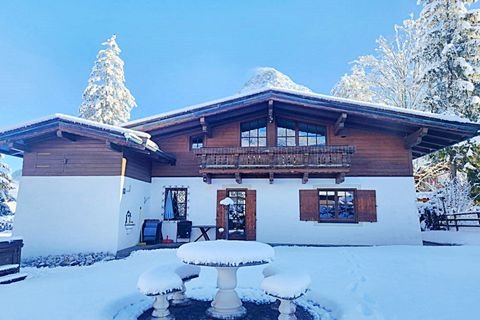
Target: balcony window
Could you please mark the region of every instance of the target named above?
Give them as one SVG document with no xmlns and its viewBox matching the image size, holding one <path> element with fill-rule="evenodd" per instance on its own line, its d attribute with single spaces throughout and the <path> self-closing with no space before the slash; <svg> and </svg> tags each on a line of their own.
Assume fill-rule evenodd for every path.
<svg viewBox="0 0 480 320">
<path fill-rule="evenodd" d="M 246 122 L 241 124 L 241 147 L 261 147 L 266 146 L 267 136 L 267 119 L 259 119 L 254 121 Z"/>
<path fill-rule="evenodd" d="M 203 137 L 192 137 L 191 140 L 191 149 L 199 149 L 203 147 Z"/>
<path fill-rule="evenodd" d="M 277 146 L 283 147 L 288 146 L 296 146 L 296 125 L 294 121 L 285 120 L 281 119 L 277 119 Z"/>
<path fill-rule="evenodd" d="M 299 123 L 298 126 L 299 146 L 317 146 L 326 144 L 326 140 L 325 127 L 303 123 Z"/>
</svg>

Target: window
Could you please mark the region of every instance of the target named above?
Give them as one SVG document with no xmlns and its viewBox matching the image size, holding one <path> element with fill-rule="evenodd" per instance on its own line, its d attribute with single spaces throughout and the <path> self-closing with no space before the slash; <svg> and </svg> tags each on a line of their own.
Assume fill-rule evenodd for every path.
<svg viewBox="0 0 480 320">
<path fill-rule="evenodd" d="M 199 149 L 203 147 L 203 137 L 192 137 L 191 140 L 191 149 Z"/>
<path fill-rule="evenodd" d="M 321 126 L 314 125 L 302 123 L 298 123 L 299 146 L 312 146 L 325 145 L 326 141 L 325 128 Z"/>
<path fill-rule="evenodd" d="M 167 217 L 167 212 L 169 205 L 166 201 L 172 201 L 171 205 L 173 209 L 173 218 L 170 220 L 185 220 L 187 216 L 187 200 L 188 188 L 165 188 L 164 212 L 166 219 Z"/>
<path fill-rule="evenodd" d="M 376 190 L 344 189 L 309 189 L 307 190 L 299 190 L 300 217 L 300 221 L 331 222 L 343 222 L 347 223 L 362 222 L 377 222 Z"/>
<path fill-rule="evenodd" d="M 296 146 L 296 125 L 294 121 L 285 120 L 281 119 L 277 119 L 277 146 L 283 147 L 286 146 Z"/>
<path fill-rule="evenodd" d="M 266 130 L 267 123 L 266 119 L 253 120 L 255 121 L 246 122 L 241 124 L 241 147 L 257 147 L 266 146 L 267 136 L 267 128 Z"/>
<path fill-rule="evenodd" d="M 318 190 L 319 202 L 319 221 L 356 221 L 354 201 L 355 194 L 354 190 Z"/>
<path fill-rule="evenodd" d="M 277 146 L 281 147 L 290 146 L 317 146 L 326 144 L 326 132 L 325 127 L 317 125 L 308 124 L 284 119 L 277 119 Z"/>
<path fill-rule="evenodd" d="M 246 191 L 242 190 L 228 190 L 228 197 L 233 200 L 233 204 L 230 208 L 229 217 L 229 238 L 234 239 L 240 239 L 245 237 L 246 231 Z"/>
</svg>

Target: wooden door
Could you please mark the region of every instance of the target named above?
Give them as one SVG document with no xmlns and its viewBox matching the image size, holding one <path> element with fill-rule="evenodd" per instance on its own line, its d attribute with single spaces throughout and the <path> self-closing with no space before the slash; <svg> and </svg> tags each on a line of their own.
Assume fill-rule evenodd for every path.
<svg viewBox="0 0 480 320">
<path fill-rule="evenodd" d="M 234 201 L 234 205 L 231 206 L 229 212 L 229 240 L 256 240 L 256 190 L 238 189 L 228 189 L 226 190 L 217 190 L 217 212 L 216 216 L 217 234 L 217 239 L 225 239 L 226 229 L 225 217 L 226 217 L 225 207 L 220 204 L 220 201 L 228 196 Z M 223 228 L 224 232 L 219 232 L 219 228 Z"/>
</svg>

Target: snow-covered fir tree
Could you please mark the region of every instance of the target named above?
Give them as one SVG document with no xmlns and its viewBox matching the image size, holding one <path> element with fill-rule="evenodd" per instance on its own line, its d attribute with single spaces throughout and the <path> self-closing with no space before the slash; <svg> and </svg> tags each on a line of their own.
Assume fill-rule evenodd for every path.
<svg viewBox="0 0 480 320">
<path fill-rule="evenodd" d="M 469 6 L 478 0 L 419 0 L 423 7 L 418 21 L 419 25 L 419 33 L 418 46 L 416 50 L 416 60 L 423 65 L 423 72 L 422 77 L 425 84 L 425 93 L 422 104 L 424 109 L 431 112 L 462 115 L 472 120 L 478 119 L 480 108 L 480 97 L 478 96 L 480 83 L 480 35 L 479 14 L 477 10 L 468 10 Z"/>
<path fill-rule="evenodd" d="M 420 78 L 420 66 L 413 58 L 415 52 L 417 36 L 417 23 L 411 18 L 406 20 L 401 24 L 394 27 L 394 36 L 391 41 L 382 36 L 377 41 L 376 54 L 363 56 L 354 61 L 351 74 L 343 76 L 332 91 L 332 95 L 370 102 L 375 102 L 410 109 L 417 109 L 423 92 L 423 85 Z"/>
<path fill-rule="evenodd" d="M 125 85 L 124 68 L 124 63 L 119 56 L 121 51 L 115 40 L 117 36 L 113 35 L 110 39 L 101 44 L 107 47 L 99 52 L 91 72 L 87 87 L 83 94 L 83 101 L 80 107 L 80 117 L 102 123 L 116 125 L 127 122 L 130 118 L 130 112 L 136 105 L 135 99 Z"/>
<path fill-rule="evenodd" d="M 3 154 L 0 154 L 0 216 L 8 215 L 12 213 L 7 203 L 13 199 L 13 198 L 10 192 L 14 188 L 13 181 L 11 175 L 11 171 L 8 165 L 5 163 Z"/>
</svg>

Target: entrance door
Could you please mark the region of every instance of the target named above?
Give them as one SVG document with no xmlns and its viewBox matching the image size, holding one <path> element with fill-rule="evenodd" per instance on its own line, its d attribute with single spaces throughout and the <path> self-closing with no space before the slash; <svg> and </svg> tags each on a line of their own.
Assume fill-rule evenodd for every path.
<svg viewBox="0 0 480 320">
<path fill-rule="evenodd" d="M 229 240 L 256 240 L 256 190 L 238 189 L 228 189 L 226 190 L 218 190 L 217 193 L 217 239 L 225 239 L 226 228 L 225 219 L 225 207 L 220 204 L 220 201 L 227 197 L 231 198 L 233 200 L 234 204 L 230 206 L 229 214 Z M 224 230 L 223 234 L 218 231 L 221 228 L 225 229 Z"/>
</svg>

